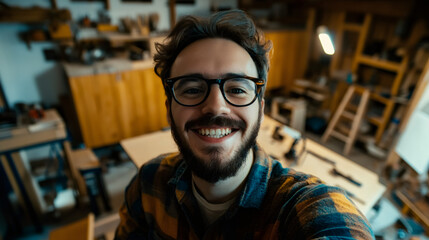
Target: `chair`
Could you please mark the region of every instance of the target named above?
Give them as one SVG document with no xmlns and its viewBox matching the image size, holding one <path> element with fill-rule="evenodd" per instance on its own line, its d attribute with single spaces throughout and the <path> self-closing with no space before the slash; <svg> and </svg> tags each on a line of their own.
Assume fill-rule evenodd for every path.
<svg viewBox="0 0 429 240">
<path fill-rule="evenodd" d="M 49 240 L 73 240 L 77 239 L 86 240 L 93 240 L 94 238 L 94 216 L 91 212 L 86 218 L 80 220 L 64 226 L 58 228 L 50 232 L 49 236 Z"/>
<path fill-rule="evenodd" d="M 78 201 L 80 204 L 87 195 L 89 198 L 92 212 L 97 216 L 101 213 L 100 212 L 97 202 L 97 196 L 101 197 L 106 211 L 111 211 L 110 201 L 107 192 L 103 177 L 102 176 L 102 171 L 100 163 L 96 155 L 89 149 L 79 149 L 73 150 L 70 145 L 70 142 L 66 141 L 64 143 L 64 148 L 66 155 L 75 184 L 79 194 Z"/>
</svg>

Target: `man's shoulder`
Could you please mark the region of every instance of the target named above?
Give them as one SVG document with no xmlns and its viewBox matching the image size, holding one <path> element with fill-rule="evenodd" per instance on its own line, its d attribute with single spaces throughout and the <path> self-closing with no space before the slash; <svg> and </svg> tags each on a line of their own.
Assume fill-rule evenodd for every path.
<svg viewBox="0 0 429 240">
<path fill-rule="evenodd" d="M 173 153 L 168 153 L 160 155 L 146 163 L 140 168 L 139 173 L 140 179 L 151 182 L 156 178 L 159 179 L 163 178 L 168 179 L 173 175 L 177 167 L 182 161 L 181 155 L 177 152 Z"/>
<path fill-rule="evenodd" d="M 280 188 L 287 189 L 301 187 L 312 187 L 322 185 L 325 183 L 317 177 L 312 175 L 296 171 L 292 168 L 283 168 L 277 165 L 278 169 L 273 169 L 273 175 L 271 178 L 270 185 L 276 185 Z"/>
<path fill-rule="evenodd" d="M 142 168 L 144 168 L 153 165 L 173 166 L 175 165 L 182 159 L 179 152 L 173 152 L 171 153 L 165 153 L 158 156 L 150 160 L 143 165 L 142 164 Z"/>
<path fill-rule="evenodd" d="M 343 194 L 342 190 L 336 187 L 329 186 L 319 178 L 315 176 L 308 174 L 296 171 L 291 168 L 287 168 L 277 171 L 277 174 L 273 174 L 269 182 L 268 186 L 267 195 L 268 199 L 282 199 L 287 200 L 290 204 L 295 204 L 306 199 L 313 198 L 329 198 L 332 193 L 336 193 Z"/>
<path fill-rule="evenodd" d="M 308 236 L 318 237 L 325 236 L 349 236 L 352 238 L 357 234 L 362 234 L 363 239 L 370 239 L 372 233 L 368 226 L 366 219 L 342 189 L 337 187 L 328 185 L 315 176 L 295 171 L 296 170 L 286 168 L 285 171 L 270 179 L 268 190 L 260 210 L 266 215 L 267 221 L 273 220 L 283 230 L 279 230 L 282 237 L 287 236 L 294 236 L 293 239 L 304 239 Z"/>
</svg>

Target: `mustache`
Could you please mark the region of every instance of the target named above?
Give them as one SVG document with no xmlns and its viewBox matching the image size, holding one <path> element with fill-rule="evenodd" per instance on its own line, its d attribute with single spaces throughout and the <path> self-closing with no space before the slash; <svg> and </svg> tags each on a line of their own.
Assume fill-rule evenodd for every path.
<svg viewBox="0 0 429 240">
<path fill-rule="evenodd" d="M 186 131 L 187 131 L 195 127 L 200 127 L 205 126 L 216 125 L 222 127 L 228 127 L 237 128 L 243 131 L 246 127 L 246 123 L 245 122 L 241 120 L 237 120 L 230 118 L 222 116 L 206 115 L 205 115 L 201 117 L 193 120 L 188 121 L 184 126 Z"/>
</svg>

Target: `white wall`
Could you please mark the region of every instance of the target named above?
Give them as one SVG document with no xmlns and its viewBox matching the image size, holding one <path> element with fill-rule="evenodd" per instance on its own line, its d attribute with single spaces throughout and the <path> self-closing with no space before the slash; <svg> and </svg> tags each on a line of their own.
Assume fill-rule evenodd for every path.
<svg viewBox="0 0 429 240">
<path fill-rule="evenodd" d="M 412 113 L 408 122 L 396 146 L 396 152 L 419 174 L 422 179 L 428 179 L 427 171 L 429 170 L 429 152 L 427 139 L 429 135 L 429 84 L 427 84 L 419 101 Z M 429 72 L 426 72 L 423 81 L 423 82 L 429 83 Z"/>
<path fill-rule="evenodd" d="M 0 79 L 10 106 L 13 107 L 15 103 L 20 102 L 30 103 L 35 102 L 43 102 L 48 105 L 57 104 L 59 95 L 66 92 L 66 80 L 60 64 L 56 62 L 49 61 L 45 61 L 43 54 L 43 49 L 50 48 L 54 48 L 55 44 L 48 42 L 31 43 L 31 49 L 28 49 L 25 43 L 18 38 L 18 33 L 26 31 L 35 27 L 29 25 L 17 23 L 0 23 Z M 170 26 L 168 0 L 154 0 L 150 3 L 124 3 L 119 0 L 110 0 L 110 9 L 108 12 L 111 17 L 114 24 L 119 23 L 119 18 L 127 16 L 135 18 L 138 14 L 148 14 L 156 12 L 160 14 L 159 30 L 168 30 Z M 70 0 L 57 0 L 58 8 L 66 8 L 70 10 L 74 21 L 78 20 L 86 16 L 93 20 L 97 20 L 97 12 L 104 9 L 104 3 L 95 1 L 81 2 L 73 2 Z M 228 5 L 234 8 L 237 7 L 237 1 L 215 0 L 196 0 L 195 5 L 184 4 L 176 6 L 176 14 L 177 18 L 190 14 L 203 16 L 210 14 L 210 1 L 215 1 L 220 5 Z M 26 7 L 37 6 L 50 8 L 50 0 L 3 0 L 2 2 L 12 6 Z"/>
</svg>

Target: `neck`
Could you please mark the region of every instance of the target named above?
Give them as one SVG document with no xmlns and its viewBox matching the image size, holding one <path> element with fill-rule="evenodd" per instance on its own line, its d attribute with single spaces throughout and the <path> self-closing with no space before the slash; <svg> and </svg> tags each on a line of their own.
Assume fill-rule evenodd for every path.
<svg viewBox="0 0 429 240">
<path fill-rule="evenodd" d="M 251 168 L 253 163 L 253 153 L 252 148 L 247 155 L 246 160 L 239 170 L 235 176 L 219 181 L 215 183 L 210 183 L 192 174 L 193 180 L 196 187 L 199 192 L 208 202 L 213 203 L 222 203 L 227 201 L 235 197 L 235 196 L 241 188 L 244 183 Z"/>
</svg>

